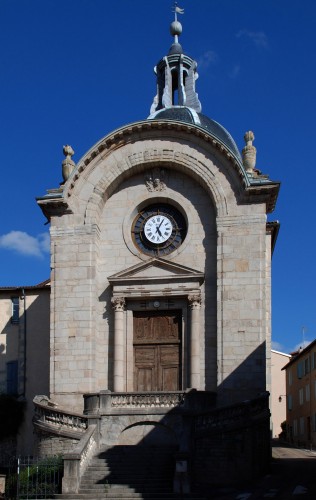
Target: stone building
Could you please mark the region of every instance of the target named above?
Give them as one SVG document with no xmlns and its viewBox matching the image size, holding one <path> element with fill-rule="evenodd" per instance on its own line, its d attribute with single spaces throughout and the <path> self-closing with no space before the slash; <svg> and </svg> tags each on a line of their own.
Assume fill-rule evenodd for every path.
<svg viewBox="0 0 316 500">
<path fill-rule="evenodd" d="M 270 400 L 271 424 L 272 436 L 276 439 L 282 431 L 281 425 L 286 419 L 286 381 L 285 372 L 281 370 L 287 362 L 291 359 L 291 355 L 271 349 L 271 377 Z"/>
<path fill-rule="evenodd" d="M 0 460 L 18 454 L 33 454 L 33 428 L 32 419 L 34 411 L 32 401 L 36 394 L 49 394 L 49 373 L 48 369 L 49 351 L 49 324 L 50 284 L 48 280 L 35 286 L 9 287 L 0 287 L 0 395 L 5 394 L 26 402 L 24 419 L 23 424 L 16 436 L 9 436 L 4 442 L 0 442 Z"/>
<path fill-rule="evenodd" d="M 316 339 L 306 347 L 294 353 L 289 361 L 283 368 L 286 378 L 286 412 L 287 436 L 288 441 L 297 446 L 303 446 L 312 449 L 316 447 Z"/>
<path fill-rule="evenodd" d="M 245 146 L 241 155 L 232 137 L 222 125 L 202 114 L 196 89 L 197 63 L 184 53 L 178 39 L 182 29 L 176 19 L 170 27 L 174 40 L 168 53 L 156 65 L 157 90 L 147 119 L 123 126 L 107 135 L 91 148 L 76 165 L 72 159 L 74 153 L 70 145 L 64 148 L 63 183 L 37 200 L 50 223 L 51 245 L 50 374 L 49 400 L 37 397 L 35 425 L 39 438 L 39 452 L 76 451 L 76 457 L 65 455 L 64 492 L 77 492 L 90 455 L 108 446 L 172 443 L 185 459 L 176 470 L 185 469 L 196 482 L 208 481 L 210 468 L 214 479 L 225 475 L 232 464 L 231 453 L 237 455 L 231 479 L 261 472 L 268 461 L 269 415 L 265 393 L 270 388 L 271 324 L 271 255 L 279 224 L 267 221 L 267 214 L 274 210 L 280 185 L 256 169 L 256 152 L 253 132 L 245 133 Z M 261 451 L 255 461 L 252 457 L 254 445 Z"/>
</svg>

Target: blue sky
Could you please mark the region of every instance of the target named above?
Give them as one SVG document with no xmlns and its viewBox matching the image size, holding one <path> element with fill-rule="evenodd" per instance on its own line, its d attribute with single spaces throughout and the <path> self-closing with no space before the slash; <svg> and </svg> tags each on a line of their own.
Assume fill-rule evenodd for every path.
<svg viewBox="0 0 316 500">
<path fill-rule="evenodd" d="M 172 0 L 122 0 L 115 2 L 108 0 L 0 0 L 0 65 L 1 165 L 0 286 L 32 285 L 49 278 L 49 227 L 35 201 L 36 197 L 44 195 L 47 189 L 57 187 L 61 181 L 62 145 L 71 144 L 75 151 L 75 162 L 94 144 L 112 130 L 124 124 L 146 118 L 155 92 L 154 66 L 167 51 L 172 42 L 168 27 L 172 19 Z M 257 167 L 282 184 L 277 207 L 268 220 L 280 220 L 281 228 L 273 259 L 273 339 L 275 348 L 285 352 L 291 351 L 304 340 L 316 339 L 315 190 L 314 184 L 316 164 L 315 148 L 316 76 L 316 3 L 312 0 L 256 0 L 252 3 L 241 0 L 184 0 L 178 4 L 186 10 L 181 18 L 183 33 L 180 40 L 185 51 L 197 60 L 199 76 L 197 87 L 204 113 L 224 125 L 230 132 L 241 150 L 245 131 L 251 129 L 255 132 L 257 152 Z"/>
</svg>

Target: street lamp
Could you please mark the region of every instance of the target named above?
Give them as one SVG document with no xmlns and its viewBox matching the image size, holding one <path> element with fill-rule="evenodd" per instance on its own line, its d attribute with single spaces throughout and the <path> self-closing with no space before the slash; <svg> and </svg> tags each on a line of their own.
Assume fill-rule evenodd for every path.
<svg viewBox="0 0 316 500">
<path fill-rule="evenodd" d="M 279 399 L 279 403 L 283 402 L 282 401 L 282 397 L 286 397 L 286 395 L 280 395 L 278 399 Z"/>
</svg>

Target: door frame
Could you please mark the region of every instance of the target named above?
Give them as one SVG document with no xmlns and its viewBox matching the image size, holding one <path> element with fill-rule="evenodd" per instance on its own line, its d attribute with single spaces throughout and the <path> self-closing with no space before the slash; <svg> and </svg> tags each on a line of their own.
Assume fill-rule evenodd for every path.
<svg viewBox="0 0 316 500">
<path fill-rule="evenodd" d="M 188 385 L 188 376 L 189 372 L 188 367 L 188 307 L 186 298 L 178 297 L 169 299 L 156 297 L 155 299 L 145 300 L 146 301 L 134 300 L 128 300 L 126 306 L 126 386 L 126 392 L 134 392 L 134 311 L 150 312 L 159 310 L 166 311 L 179 311 L 181 318 L 181 337 L 180 342 L 181 346 L 180 361 L 180 385 L 183 391 Z M 153 305 L 159 303 L 160 304 L 159 309 Z"/>
<path fill-rule="evenodd" d="M 137 376 L 138 371 L 142 366 L 137 366 L 136 357 L 136 351 L 147 350 L 151 351 L 152 359 L 150 360 L 141 362 L 144 370 L 149 370 L 154 378 L 153 383 L 154 388 L 149 391 L 159 392 L 168 390 L 162 387 L 164 384 L 164 368 L 167 369 L 167 364 L 161 363 L 164 351 L 169 347 L 176 348 L 177 354 L 177 375 L 176 384 L 177 388 L 173 389 L 169 389 L 169 391 L 182 390 L 183 385 L 182 366 L 182 331 L 183 325 L 181 309 L 171 309 L 165 310 L 161 309 L 152 311 L 154 310 L 139 311 L 133 310 L 133 390 L 138 391 Z M 141 317 L 150 318 L 169 316 L 177 317 L 177 339 L 170 339 L 165 338 L 152 340 L 148 338 L 143 340 L 137 340 L 135 336 L 135 328 L 137 313 L 141 313 Z"/>
</svg>

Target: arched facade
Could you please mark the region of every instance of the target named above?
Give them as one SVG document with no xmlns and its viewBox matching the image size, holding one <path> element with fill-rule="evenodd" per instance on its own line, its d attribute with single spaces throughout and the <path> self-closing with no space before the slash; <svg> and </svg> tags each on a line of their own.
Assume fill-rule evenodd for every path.
<svg viewBox="0 0 316 500">
<path fill-rule="evenodd" d="M 104 138 L 83 157 L 57 195 L 41 198 L 39 203 L 51 223 L 52 273 L 51 326 L 51 398 L 82 411 L 83 394 L 101 391 L 180 390 L 192 388 L 217 392 L 219 402 L 228 403 L 253 397 L 265 390 L 268 384 L 266 360 L 270 351 L 270 282 L 271 232 L 267 233 L 266 214 L 274 206 L 278 185 L 269 181 L 252 185 L 241 162 L 225 144 L 198 126 L 167 120 L 147 121 L 124 127 Z M 179 246 L 166 254 L 148 253 L 137 245 L 132 228 L 138 213 L 152 205 L 172 208 L 181 213 L 186 225 L 186 234 Z M 164 321 L 164 316 L 178 323 L 177 340 L 173 343 L 167 338 L 144 338 L 143 343 L 136 339 L 137 321 L 155 325 Z"/>
</svg>

